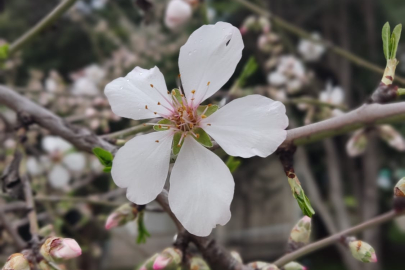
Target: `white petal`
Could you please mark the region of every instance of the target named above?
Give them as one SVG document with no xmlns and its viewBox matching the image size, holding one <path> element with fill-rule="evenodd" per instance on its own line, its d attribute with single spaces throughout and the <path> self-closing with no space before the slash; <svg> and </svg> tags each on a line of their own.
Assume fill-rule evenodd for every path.
<svg viewBox="0 0 405 270">
<path fill-rule="evenodd" d="M 234 192 L 234 183 L 233 178 L 228 168 L 220 158 L 212 152 L 202 146 L 190 136 L 187 136 L 182 147 L 175 164 L 170 177 L 169 203 L 173 212 L 185 228 L 191 233 L 198 236 L 207 236 L 217 224 L 224 225 L 228 222 L 231 216 L 230 207 Z"/>
<path fill-rule="evenodd" d="M 45 151 L 49 153 L 56 152 L 54 151 L 64 152 L 72 148 L 72 145 L 68 142 L 61 138 L 56 136 L 46 136 L 42 141 L 42 146 Z"/>
<path fill-rule="evenodd" d="M 40 164 L 37 160 L 36 158 L 32 157 L 28 157 L 26 163 L 27 170 L 31 176 L 37 176 L 41 174 L 43 170 L 42 166 Z"/>
<path fill-rule="evenodd" d="M 265 157 L 273 153 L 277 148 L 286 138 L 286 133 L 285 129 L 288 125 L 288 118 L 285 113 L 286 111 L 285 106 L 280 102 L 258 95 L 252 95 L 234 100 L 207 118 L 201 121 L 201 126 L 223 149 L 227 153 L 232 156 L 248 157 L 255 156 Z"/>
<path fill-rule="evenodd" d="M 172 131 L 165 131 L 161 132 L 155 132 L 145 135 L 137 136 L 129 141 L 122 147 L 118 151 L 114 159 L 111 174 L 116 185 L 122 188 L 128 188 L 127 193 L 127 198 L 131 201 L 137 204 L 146 204 L 155 199 L 162 190 L 167 177 L 169 167 L 171 150 L 173 136 Z"/>
<path fill-rule="evenodd" d="M 48 178 L 49 176 L 49 182 L 53 188 L 62 188 L 66 186 L 69 182 L 70 178 L 70 174 L 62 165 L 58 164 L 56 164 L 51 170 L 49 173 Z"/>
<path fill-rule="evenodd" d="M 342 88 L 337 86 L 338 87 L 334 87 L 332 92 L 331 95 L 330 100 L 331 98 L 331 103 L 336 104 L 342 104 L 344 100 L 344 92 Z"/>
<path fill-rule="evenodd" d="M 136 67 L 124 78 L 117 78 L 105 86 L 105 93 L 110 103 L 112 109 L 114 113 L 122 117 L 135 119 L 136 120 L 158 117 L 160 116 L 153 113 L 155 112 L 166 115 L 170 112 L 162 106 L 171 107 L 171 103 L 169 103 L 171 96 L 167 93 L 167 89 L 163 75 L 157 67 L 148 70 Z M 163 105 L 157 105 L 159 101 Z"/>
<path fill-rule="evenodd" d="M 222 87 L 227 82 L 234 72 L 238 63 L 241 58 L 244 45 L 239 29 L 228 23 L 219 22 L 214 25 L 204 25 L 192 33 L 185 45 L 181 46 L 179 58 L 179 65 L 181 77 L 187 99 L 190 101 L 192 97 L 191 91 L 196 89 L 195 98 L 195 103 L 200 103 L 212 95 Z M 206 85 L 210 82 L 209 86 Z"/>
<path fill-rule="evenodd" d="M 67 167 L 69 169 L 73 171 L 78 172 L 84 169 L 86 164 L 86 159 L 84 154 L 82 153 L 69 153 L 63 157 L 63 162 Z"/>
<path fill-rule="evenodd" d="M 278 71 L 274 72 L 273 72 L 268 75 L 268 79 L 269 83 L 275 86 L 280 86 L 287 82 L 287 78 L 280 72 L 276 72 Z"/>
<path fill-rule="evenodd" d="M 86 77 L 84 77 L 77 79 L 74 83 L 72 88 L 72 92 L 74 95 L 81 96 L 95 96 L 100 94 L 100 91 L 96 83 L 92 80 Z"/>
</svg>

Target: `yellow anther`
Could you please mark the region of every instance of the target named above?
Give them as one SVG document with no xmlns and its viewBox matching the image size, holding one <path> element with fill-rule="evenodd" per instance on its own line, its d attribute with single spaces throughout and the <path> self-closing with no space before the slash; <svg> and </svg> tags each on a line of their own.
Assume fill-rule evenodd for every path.
<svg viewBox="0 0 405 270">
<path fill-rule="evenodd" d="M 157 113 L 158 112 L 154 112 L 155 116 Z"/>
<path fill-rule="evenodd" d="M 148 109 L 148 107 L 149 106 L 145 105 L 145 109 Z"/>
<path fill-rule="evenodd" d="M 171 93 L 173 94 L 171 95 L 176 95 L 176 91 L 174 90 L 173 89 Z"/>
<path fill-rule="evenodd" d="M 211 126 L 211 124 L 206 124 L 209 126 Z"/>
<path fill-rule="evenodd" d="M 201 118 L 203 118 L 203 119 L 208 117 L 206 115 L 202 115 Z"/>
<path fill-rule="evenodd" d="M 179 74 L 178 77 L 181 77 L 181 74 Z"/>
<path fill-rule="evenodd" d="M 177 147 L 181 147 L 181 145 L 179 144 L 177 144 Z"/>
<path fill-rule="evenodd" d="M 159 143 L 159 140 L 154 141 L 157 143 Z"/>
<path fill-rule="evenodd" d="M 191 92 L 193 95 L 196 91 L 197 90 L 192 90 Z"/>
<path fill-rule="evenodd" d="M 163 127 L 160 125 L 157 126 L 161 129 Z"/>
<path fill-rule="evenodd" d="M 153 84 L 151 84 L 149 85 L 153 88 L 154 87 Z"/>
<path fill-rule="evenodd" d="M 181 97 L 184 97 L 183 93 L 182 95 L 181 93 Z"/>
<path fill-rule="evenodd" d="M 194 98 L 191 99 L 192 101 L 196 99 Z"/>
<path fill-rule="evenodd" d="M 210 84 L 210 80 L 207 84 L 208 87 Z"/>
<path fill-rule="evenodd" d="M 191 123 L 189 123 L 189 127 L 192 128 L 193 128 L 194 125 Z"/>
<path fill-rule="evenodd" d="M 159 103 L 158 101 L 157 105 L 161 105 L 160 101 Z"/>
<path fill-rule="evenodd" d="M 199 139 L 200 138 L 200 134 L 196 134 L 196 138 Z"/>
<path fill-rule="evenodd" d="M 167 94 L 170 94 L 170 91 L 167 91 Z"/>
<path fill-rule="evenodd" d="M 206 105 L 209 107 L 210 107 L 213 105 L 211 104 Z"/>
</svg>

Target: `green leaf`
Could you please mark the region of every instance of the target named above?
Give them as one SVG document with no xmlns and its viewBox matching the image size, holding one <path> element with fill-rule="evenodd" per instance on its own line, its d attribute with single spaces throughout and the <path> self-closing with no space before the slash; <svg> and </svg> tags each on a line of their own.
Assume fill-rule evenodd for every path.
<svg viewBox="0 0 405 270">
<path fill-rule="evenodd" d="M 240 166 L 241 162 L 241 160 L 239 159 L 234 158 L 236 157 L 230 156 L 229 156 L 226 162 L 226 164 L 231 172 L 232 173 Z"/>
<path fill-rule="evenodd" d="M 301 185 L 297 177 L 293 178 L 288 178 L 288 181 L 290 185 L 294 197 L 297 201 L 299 206 L 305 216 L 306 215 L 312 217 L 315 212 L 313 209 L 309 200 L 301 186 Z"/>
<path fill-rule="evenodd" d="M 112 167 L 108 166 L 109 167 L 105 167 L 103 170 L 103 172 L 109 173 L 110 172 L 111 172 Z"/>
<path fill-rule="evenodd" d="M 140 211 L 138 215 L 137 223 L 138 225 L 138 233 L 137 242 L 138 244 L 145 243 L 146 243 L 146 239 L 151 236 L 149 232 L 148 232 L 144 223 L 144 211 Z"/>
<path fill-rule="evenodd" d="M 184 140 L 182 141 L 180 145 L 179 146 L 179 142 L 181 138 L 182 132 L 179 132 L 175 133 L 173 140 L 172 149 L 173 155 L 178 155 L 183 144 Z"/>
<path fill-rule="evenodd" d="M 209 116 L 211 115 L 218 110 L 219 107 L 217 105 L 201 105 L 197 108 L 197 114 L 201 116 L 204 111 L 205 112 L 204 115 L 208 117 Z M 209 108 L 205 111 L 206 108 L 208 107 Z"/>
<path fill-rule="evenodd" d="M 196 128 L 192 131 L 198 136 L 196 137 L 193 136 L 196 140 L 198 142 L 204 146 L 208 147 L 212 147 L 213 145 L 211 140 L 208 134 L 201 128 Z"/>
<path fill-rule="evenodd" d="M 158 121 L 156 125 L 153 126 L 153 129 L 156 131 L 167 131 L 168 129 L 168 127 L 164 126 L 159 127 L 159 125 L 173 125 L 175 124 L 171 121 L 167 119 L 163 119 L 159 121 Z"/>
<path fill-rule="evenodd" d="M 258 65 L 254 57 L 255 56 L 251 56 L 245 65 L 238 79 L 238 85 L 239 87 L 243 87 L 246 83 L 246 81 L 250 76 L 256 72 Z"/>
<path fill-rule="evenodd" d="M 390 37 L 391 33 L 390 30 L 390 26 L 389 22 L 386 22 L 382 29 L 382 33 L 383 49 L 386 60 L 389 60 L 390 58 Z"/>
<path fill-rule="evenodd" d="M 3 44 L 5 45 L 1 45 L 0 48 L 0 60 L 6 60 L 8 58 L 9 52 L 9 44 Z"/>
<path fill-rule="evenodd" d="M 401 35 L 402 28 L 402 24 L 398 24 L 394 29 L 391 38 L 390 55 L 390 59 L 394 59 L 396 58 L 396 54 L 399 42 Z"/>
<path fill-rule="evenodd" d="M 113 155 L 108 151 L 104 149 L 99 147 L 96 147 L 92 149 L 93 152 L 97 157 L 102 165 L 107 167 L 111 167 L 112 165 Z"/>
</svg>

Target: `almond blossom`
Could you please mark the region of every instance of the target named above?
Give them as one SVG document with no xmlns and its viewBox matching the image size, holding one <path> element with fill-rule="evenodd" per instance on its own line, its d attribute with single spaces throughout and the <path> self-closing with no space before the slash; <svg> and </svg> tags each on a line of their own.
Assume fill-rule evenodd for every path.
<svg viewBox="0 0 405 270">
<path fill-rule="evenodd" d="M 229 23 L 219 22 L 214 25 L 205 25 L 194 32 L 180 50 L 179 61 L 180 76 L 183 87 L 168 92 L 163 75 L 157 67 L 148 70 L 137 67 L 126 76 L 114 80 L 105 87 L 105 93 L 111 105 L 113 112 L 120 116 L 137 120 L 159 117 L 164 119 L 153 125 L 156 132 L 137 136 L 129 141 L 116 153 L 111 171 L 113 179 L 118 186 L 127 189 L 127 198 L 134 203 L 143 205 L 153 201 L 163 189 L 168 174 L 171 154 L 178 155 L 170 177 L 169 202 L 171 209 L 181 223 L 190 233 L 200 236 L 207 236 L 217 224 L 225 225 L 231 217 L 230 206 L 234 192 L 234 181 L 229 169 L 217 155 L 205 148 L 212 146 L 210 136 L 218 143 L 227 154 L 246 158 L 254 156 L 266 157 L 274 152 L 285 139 L 288 122 L 285 106 L 280 102 L 258 95 L 252 95 L 236 99 L 218 110 L 216 105 L 199 105 L 220 89 L 231 77 L 241 57 L 244 46 L 240 31 Z"/>
</svg>

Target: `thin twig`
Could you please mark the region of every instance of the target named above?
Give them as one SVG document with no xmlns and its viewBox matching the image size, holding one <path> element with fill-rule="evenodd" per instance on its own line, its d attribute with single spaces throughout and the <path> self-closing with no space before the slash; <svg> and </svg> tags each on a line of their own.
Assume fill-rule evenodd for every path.
<svg viewBox="0 0 405 270">
<path fill-rule="evenodd" d="M 24 249 L 27 245 L 23 239 L 22 239 L 18 233 L 11 224 L 10 224 L 8 219 L 3 211 L 3 209 L 0 209 L 0 220 L 2 225 L 6 230 L 7 232 L 11 237 L 13 239 L 16 246 L 19 250 L 20 250 Z"/>
<path fill-rule="evenodd" d="M 21 49 L 25 45 L 28 43 L 43 30 L 64 14 L 77 0 L 64 0 L 44 18 L 19 38 L 10 45 L 9 50 L 10 55 Z"/>
<path fill-rule="evenodd" d="M 314 39 L 311 34 L 300 28 L 267 11 L 263 8 L 258 6 L 251 2 L 246 0 L 233 0 L 238 2 L 247 8 L 260 15 L 270 19 L 271 20 L 280 27 L 302 38 L 308 39 L 312 41 L 323 45 L 330 51 L 347 59 L 353 63 L 359 66 L 367 69 L 376 73 L 383 74 L 385 69 L 366 60 L 338 46 L 331 43 L 331 42 L 320 39 Z M 405 78 L 399 77 L 401 76 L 396 76 L 395 79 L 398 83 L 405 84 Z"/>
<path fill-rule="evenodd" d="M 39 230 L 37 216 L 31 185 L 29 179 L 26 175 L 25 175 L 21 177 L 23 178 L 24 192 L 27 209 L 29 211 L 28 216 L 30 227 L 30 232 L 34 240 L 38 237 Z"/>
<path fill-rule="evenodd" d="M 99 138 L 108 138 L 110 139 L 115 138 L 124 137 L 136 134 L 142 132 L 150 130 L 152 126 L 151 125 L 147 125 L 141 124 L 129 128 L 112 133 L 99 136 L 101 137 Z"/>
<path fill-rule="evenodd" d="M 303 256 L 337 242 L 341 240 L 345 236 L 353 235 L 360 232 L 373 227 L 377 226 L 381 224 L 389 221 L 405 213 L 398 213 L 393 210 L 388 212 L 356 226 L 340 232 L 331 236 L 303 247 L 296 251 L 285 255 L 274 262 L 274 264 L 280 267 L 291 261 L 293 261 Z"/>
</svg>

